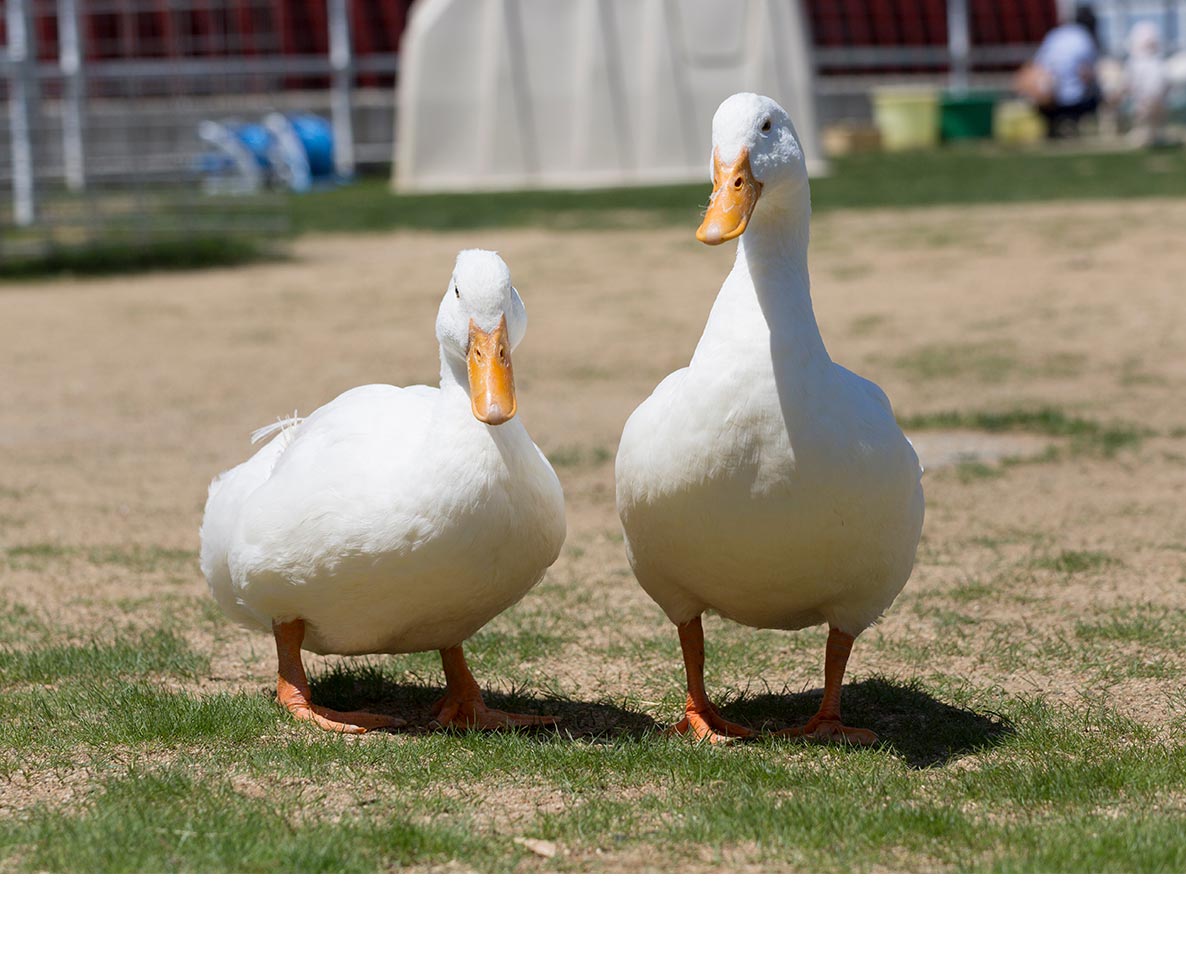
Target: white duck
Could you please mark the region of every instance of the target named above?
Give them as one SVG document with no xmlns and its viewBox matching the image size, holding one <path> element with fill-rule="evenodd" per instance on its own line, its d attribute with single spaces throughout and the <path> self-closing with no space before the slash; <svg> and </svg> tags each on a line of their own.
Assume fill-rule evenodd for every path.
<svg viewBox="0 0 1186 970">
<path fill-rule="evenodd" d="M 278 699 L 294 716 L 333 731 L 356 733 L 403 723 L 394 718 L 361 712 L 338 712 L 313 704 L 299 651 L 343 655 L 441 650 L 448 689 L 434 710 L 437 724 L 484 728 L 549 723 L 552 719 L 505 713 L 487 708 L 464 658 L 461 643 L 531 590 L 559 554 L 566 532 L 562 490 L 556 475 L 517 417 L 511 355 L 526 330 L 526 311 L 502 259 L 493 252 L 471 250 L 460 253 L 435 323 L 441 358 L 441 387 L 369 385 L 347 391 L 303 420 L 271 426 L 280 433 L 250 459 L 212 481 L 201 531 L 201 567 L 216 599 L 229 616 L 247 626 L 274 631 L 279 661 Z"/>
<path fill-rule="evenodd" d="M 677 626 L 687 672 L 686 716 L 674 729 L 714 741 L 753 733 L 722 718 L 705 693 L 702 613 L 708 609 L 748 626 L 790 630 L 827 622 L 825 689 L 819 712 L 805 725 L 785 733 L 869 744 L 877 740 L 873 732 L 843 725 L 840 709 L 841 682 L 854 638 L 878 619 L 894 600 L 911 573 L 924 514 L 920 464 L 880 388 L 831 361 L 821 338 L 811 303 L 807 263 L 810 208 L 808 178 L 801 145 L 786 111 L 770 98 L 744 92 L 724 101 L 713 118 L 713 193 L 697 238 L 712 246 L 741 235 L 734 267 L 719 293 L 689 367 L 668 375 L 625 425 L 616 461 L 617 499 L 630 561 L 639 582 Z"/>
</svg>

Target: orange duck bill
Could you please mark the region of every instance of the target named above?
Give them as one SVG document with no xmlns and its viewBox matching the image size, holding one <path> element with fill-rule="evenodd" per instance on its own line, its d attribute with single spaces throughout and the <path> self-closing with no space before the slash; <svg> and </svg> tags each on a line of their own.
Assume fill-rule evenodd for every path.
<svg viewBox="0 0 1186 970">
<path fill-rule="evenodd" d="M 505 315 L 503 315 L 494 331 L 487 333 L 470 320 L 467 363 L 472 411 L 477 419 L 490 425 L 499 425 L 513 418 L 517 409 L 509 339 Z"/>
<path fill-rule="evenodd" d="M 755 179 L 750 165 L 748 149 L 743 149 L 733 164 L 726 169 L 715 150 L 713 157 L 714 169 L 713 190 L 706 213 L 696 235 L 698 240 L 709 245 L 716 245 L 740 236 L 745 230 L 762 191 L 762 183 Z"/>
</svg>

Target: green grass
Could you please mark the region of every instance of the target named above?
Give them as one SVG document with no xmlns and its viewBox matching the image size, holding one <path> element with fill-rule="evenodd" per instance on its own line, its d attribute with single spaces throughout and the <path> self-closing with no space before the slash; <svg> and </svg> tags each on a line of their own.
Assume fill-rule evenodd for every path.
<svg viewBox="0 0 1186 970">
<path fill-rule="evenodd" d="M 957 604 L 963 604 L 993 597 L 996 593 L 994 587 L 985 583 L 977 581 L 970 581 L 957 585 L 948 591 L 949 598 Z"/>
<path fill-rule="evenodd" d="M 1064 199 L 1136 198 L 1186 195 L 1186 159 L 1178 153 L 1045 154 L 1001 151 L 977 145 L 915 153 L 862 155 L 832 160 L 830 174 L 811 183 L 814 212 L 854 208 L 986 204 Z M 695 225 L 707 200 L 708 182 L 679 186 L 653 186 L 585 191 L 546 190 L 401 196 L 391 193 L 386 179 L 365 179 L 335 191 L 291 197 L 288 207 L 294 231 L 372 231 L 402 229 L 448 230 L 520 226 L 578 229 L 644 225 Z"/>
<path fill-rule="evenodd" d="M 1089 620 L 1080 620 L 1075 627 L 1075 634 L 1083 643 L 1093 647 L 1104 647 L 1118 644 L 1138 646 L 1145 649 L 1179 651 L 1186 633 L 1186 609 L 1157 606 L 1153 604 L 1135 604 L 1115 608 Z"/>
<path fill-rule="evenodd" d="M 1083 365 L 1083 355 L 1064 353 L 1036 357 L 1032 354 L 1021 354 L 1013 341 L 998 340 L 932 343 L 922 346 L 896 359 L 895 365 L 914 381 L 948 380 L 973 381 L 988 384 L 1033 377 L 1075 377 Z"/>
<path fill-rule="evenodd" d="M 1039 557 L 1032 562 L 1035 567 L 1069 575 L 1098 571 L 1120 563 L 1116 558 L 1101 552 L 1077 550 L 1068 550 L 1053 556 Z"/>
<path fill-rule="evenodd" d="M 812 180 L 814 212 L 859 208 L 994 204 L 1051 200 L 1180 197 L 1186 194 L 1186 155 L 1154 152 L 1083 154 L 1005 151 L 992 146 L 971 145 L 917 153 L 860 155 L 832 160 L 830 175 Z M 560 230 L 676 225 L 694 228 L 707 201 L 708 182 L 674 186 L 650 186 L 583 191 L 547 190 L 396 196 L 385 178 L 365 178 L 335 190 L 263 200 L 268 221 L 295 233 L 387 231 L 397 229 L 441 231 L 534 226 Z M 95 203 L 110 210 L 118 230 L 80 244 L 61 240 L 46 252 L 30 255 L 6 254 L 0 262 L 0 281 L 55 275 L 98 275 L 236 265 L 279 257 L 275 230 L 257 237 L 204 231 L 144 242 L 127 226 L 126 203 L 117 197 Z M 193 198 L 164 196 L 157 207 L 171 221 L 192 210 Z M 853 266 L 838 272 L 860 276 L 866 268 Z"/>
<path fill-rule="evenodd" d="M 45 543 L 22 545 L 9 547 L 5 550 L 7 555 L 11 559 L 20 560 L 43 561 L 72 555 L 72 550 L 66 547 Z"/>
<path fill-rule="evenodd" d="M 314 799 L 268 802 L 238 793 L 227 780 L 196 777 L 190 769 L 136 770 L 107 782 L 79 816 L 40 808 L 16 825 L 0 832 L 0 851 L 19 851 L 22 868 L 53 871 L 147 872 L 210 871 L 259 872 L 348 872 L 386 870 L 416 862 L 448 860 L 464 847 L 478 854 L 478 842 L 448 823 L 417 824 L 398 811 L 341 820 L 300 818 L 317 813 Z"/>
<path fill-rule="evenodd" d="M 243 236 L 214 235 L 138 242 L 98 238 L 77 246 L 62 243 L 42 253 L 18 256 L 6 255 L 0 262 L 0 281 L 16 281 L 47 276 L 67 275 L 93 277 L 157 271 L 191 270 L 249 264 L 279 257 L 276 246 L 259 239 Z"/>
<path fill-rule="evenodd" d="M 188 567 L 197 568 L 198 553 L 196 549 L 170 548 L 155 546 L 133 546 L 120 547 L 102 546 L 89 548 L 86 553 L 88 561 L 96 565 L 114 565 L 137 572 L 152 572 L 161 568 Z"/>
<path fill-rule="evenodd" d="M 1034 619 L 1046 612 L 1048 580 L 1034 576 L 1030 562 L 1021 563 L 1024 568 L 1002 579 L 998 590 L 978 584 L 967 584 L 916 598 L 911 609 L 932 631 L 928 637 L 880 637 L 878 649 L 885 658 L 923 670 L 936 668 L 936 656 L 973 658 L 976 668 L 1032 677 L 1048 677 L 1059 683 L 1074 682 L 1083 691 L 1108 691 L 1121 686 L 1162 689 L 1166 697 L 1183 670 L 1180 646 L 1186 636 L 1186 610 L 1168 605 L 1124 601 L 1087 610 L 1071 608 L 1060 618 L 1049 617 L 1039 625 Z M 1068 585 L 1091 582 L 1077 573 L 1067 579 Z M 1020 618 L 1011 607 L 1019 603 L 1027 605 Z"/>
<path fill-rule="evenodd" d="M 967 484 L 1001 477 L 1004 473 L 1001 468 L 978 461 L 962 461 L 954 466 L 956 475 L 961 483 Z"/>
<path fill-rule="evenodd" d="M 43 543 L 8 547 L 4 552 L 11 564 L 24 568 L 40 569 L 57 560 L 79 558 L 99 566 L 116 566 L 133 571 L 145 573 L 183 568 L 196 568 L 198 555 L 195 549 L 169 548 L 154 546 L 106 546 L 74 547 Z"/>
<path fill-rule="evenodd" d="M 895 364 L 907 376 L 916 381 L 943 379 L 973 380 L 983 383 L 995 383 L 1013 375 L 1020 365 L 1015 346 L 1011 342 L 991 341 L 989 342 L 941 343 L 922 346 L 896 359 Z"/>
<path fill-rule="evenodd" d="M 3 642 L 33 641 L 34 649 L 0 648 L 0 687 L 19 683 L 50 684 L 69 678 L 106 678 L 152 674 L 180 676 L 209 669 L 206 658 L 192 651 L 183 636 L 170 627 L 133 631 L 119 631 L 75 645 L 61 643 L 62 637 L 51 638 L 47 627 L 19 611 L 6 613 L 0 629 L 10 634 Z"/>
<path fill-rule="evenodd" d="M 1186 158 L 1180 153 L 1077 153 L 1017 152 L 989 146 L 970 145 L 926 152 L 856 155 L 833 162 L 834 176 L 813 181 L 813 207 L 817 212 L 835 208 L 906 207 L 941 204 L 963 205 L 1079 199 L 1121 199 L 1186 195 Z"/>
<path fill-rule="evenodd" d="M 547 457 L 550 463 L 556 468 L 598 467 L 613 460 L 614 456 L 613 451 L 603 446 L 588 448 L 575 445 L 561 448 L 549 453 Z"/>
<path fill-rule="evenodd" d="M 526 861 L 509 832 L 490 831 L 487 803 L 496 789 L 526 806 L 527 821 L 514 831 L 556 841 L 565 851 L 540 868 L 565 870 L 574 856 L 599 848 L 611 854 L 649 849 L 673 863 L 735 859 L 774 868 L 846 871 L 898 866 L 905 857 L 924 867 L 966 871 L 1175 871 L 1186 862 L 1180 813 L 1152 813 L 1148 805 L 1182 797 L 1186 749 L 1152 741 L 1135 725 L 1113 717 L 1014 703 L 1011 722 L 965 710 L 957 771 L 949 759 L 914 764 L 895 742 L 865 752 L 770 741 L 720 750 L 662 737 L 654 732 L 597 744 L 550 735 L 373 737 L 354 742 L 285 727 L 290 739 L 243 736 L 236 747 L 212 742 L 181 751 L 171 763 L 111 774 L 79 807 L 67 811 L 42 804 L 0 825 L 0 858 L 16 869 L 62 871 L 378 871 L 406 866 L 429 867 L 455 862 L 477 870 L 511 868 Z M 938 726 L 923 716 L 911 723 L 918 688 L 881 684 L 877 691 L 903 698 L 901 736 Z M 541 791 L 555 792 L 564 809 L 534 813 L 530 807 Z M 941 719 L 949 716 L 940 705 L 928 704 Z"/>
<path fill-rule="evenodd" d="M 20 646 L 41 645 L 48 642 L 54 631 L 45 621 L 23 605 L 10 603 L 0 598 L 0 647 L 6 656 L 9 647 Z M 4 661 L 0 660 L 0 670 Z"/>
<path fill-rule="evenodd" d="M 290 197 L 288 209 L 295 232 L 357 232 L 405 229 L 440 231 L 467 229 L 538 226 L 559 229 L 607 228 L 628 225 L 663 225 L 698 219 L 697 212 L 708 200 L 704 185 L 660 186 L 590 190 L 543 190 L 417 195 L 395 195 L 385 179 L 364 179 L 334 191 Z"/>
<path fill-rule="evenodd" d="M 1007 411 L 949 411 L 900 417 L 899 422 L 905 430 L 962 429 L 995 433 L 1012 432 L 1029 433 L 1067 439 L 1074 453 L 1098 453 L 1109 457 L 1124 449 L 1136 447 L 1152 433 L 1148 429 L 1122 424 L 1103 424 L 1093 419 L 1071 416 L 1059 408 L 1047 406 L 1035 408 L 1020 408 Z"/>
<path fill-rule="evenodd" d="M 0 615 L 22 642 L 0 655 L 0 776 L 19 806 L 0 818 L 0 869 L 11 871 L 184 872 L 364 872 L 455 867 L 484 871 L 707 865 L 831 871 L 938 869 L 957 871 L 1180 871 L 1186 864 L 1186 748 L 1096 703 L 1067 705 L 971 687 L 941 674 L 911 682 L 857 677 L 845 689 L 846 716 L 879 732 L 880 747 L 857 750 L 770 739 L 719 749 L 665 736 L 639 696 L 579 698 L 501 687 L 488 691 L 490 702 L 516 709 L 546 710 L 561 717 L 561 730 L 493 735 L 413 732 L 349 738 L 316 731 L 280 712 L 267 685 L 235 692 L 198 692 L 205 661 L 171 628 L 122 631 L 85 646 L 71 645 L 73 634 L 10 605 Z M 416 715 L 438 697 L 439 665 L 432 656 L 332 665 L 312 681 L 318 699 Z M 470 659 L 484 684 L 495 653 L 508 655 L 507 668 L 552 658 L 564 643 L 538 615 L 526 614 L 476 642 Z M 1182 611 L 1132 609 L 1084 620 L 1076 634 L 1086 645 L 1126 641 L 1163 648 L 1183 632 Z M 778 688 L 716 692 L 726 717 L 775 727 L 802 722 L 817 706 L 820 692 Z M 714 622 L 713 676 L 728 681 L 730 669 L 771 649 L 770 635 L 721 631 Z M 662 704 L 673 715 L 681 696 L 675 648 L 654 644 L 671 655 L 660 676 L 673 687 Z M 44 777 L 60 778 L 72 798 L 19 798 Z M 515 842 L 518 837 L 549 839 L 561 849 L 544 861 Z M 806 632 L 801 646 L 821 646 Z"/>
<path fill-rule="evenodd" d="M 137 186 L 133 188 L 94 190 L 81 195 L 60 189 L 39 196 L 39 222 L 29 229 L 5 225 L 0 243 L 0 282 L 54 275 L 101 276 L 160 270 L 189 270 L 246 264 L 281 256 L 275 244 L 288 230 L 284 199 L 276 196 L 205 195 L 194 186 Z"/>
</svg>

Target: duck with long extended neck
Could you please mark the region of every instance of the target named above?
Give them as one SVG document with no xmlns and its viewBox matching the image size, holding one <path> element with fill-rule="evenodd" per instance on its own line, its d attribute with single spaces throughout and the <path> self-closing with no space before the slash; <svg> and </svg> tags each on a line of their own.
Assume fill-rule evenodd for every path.
<svg viewBox="0 0 1186 970">
<path fill-rule="evenodd" d="M 824 694 L 817 715 L 783 734 L 863 744 L 876 742 L 874 732 L 844 724 L 841 715 L 841 684 L 854 640 L 887 610 L 910 577 L 925 512 L 919 462 L 880 388 L 830 360 L 813 313 L 807 265 L 810 207 L 808 178 L 802 147 L 786 111 L 770 98 L 743 92 L 723 101 L 713 120 L 712 197 L 696 237 L 709 246 L 740 238 L 735 264 L 719 293 L 689 366 L 668 376 L 627 420 L 616 461 L 617 498 L 629 559 L 637 579 L 677 628 L 687 675 L 686 713 L 674 730 L 717 742 L 754 733 L 724 718 L 705 693 L 703 613 L 710 610 L 749 627 L 790 630 L 827 623 Z"/>
<path fill-rule="evenodd" d="M 437 725 L 487 729 L 550 723 L 552 719 L 489 709 L 463 655 L 462 643 L 531 590 L 558 556 L 566 531 L 562 490 L 554 472 L 519 420 L 511 358 L 526 329 L 526 311 L 503 260 L 493 252 L 469 250 L 460 253 L 436 318 L 441 360 L 440 388 L 367 385 L 346 392 L 302 420 L 283 421 L 262 431 L 279 433 L 247 461 L 216 478 L 211 485 L 201 532 L 201 567 L 217 601 L 233 620 L 274 634 L 278 656 L 278 700 L 297 718 L 334 732 L 355 733 L 400 725 L 399 718 L 360 711 L 340 712 L 313 703 L 300 652 L 341 655 L 441 651 L 447 690 L 432 712 Z"/>
</svg>

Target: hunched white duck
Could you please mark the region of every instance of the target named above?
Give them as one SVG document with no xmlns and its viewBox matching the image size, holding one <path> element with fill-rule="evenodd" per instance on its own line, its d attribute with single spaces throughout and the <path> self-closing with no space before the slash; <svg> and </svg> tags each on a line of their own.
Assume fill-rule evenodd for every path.
<svg viewBox="0 0 1186 970">
<path fill-rule="evenodd" d="M 438 725 L 485 728 L 550 723 L 553 719 L 506 713 L 487 708 L 462 652 L 461 643 L 531 590 L 558 556 L 566 534 L 563 495 L 555 473 L 517 418 L 511 354 L 526 332 L 526 311 L 503 260 L 492 251 L 461 251 L 435 321 L 441 361 L 440 387 L 371 385 L 351 389 L 302 420 L 282 421 L 261 431 L 280 433 L 248 460 L 212 481 L 201 531 L 201 567 L 216 599 L 230 617 L 249 627 L 274 631 L 278 654 L 278 700 L 294 715 L 329 730 L 352 733 L 403 724 L 399 719 L 362 712 L 338 712 L 313 704 L 299 651 L 343 655 L 441 650 L 448 689 L 433 711 Z"/>
<path fill-rule="evenodd" d="M 616 461 L 617 498 L 629 559 L 640 584 L 677 626 L 687 673 L 686 715 L 674 729 L 716 742 L 753 733 L 723 718 L 705 695 L 702 615 L 707 609 L 751 627 L 791 630 L 828 623 L 824 695 L 819 711 L 806 725 L 782 733 L 867 744 L 877 741 L 873 732 L 843 725 L 840 709 L 841 683 L 853 640 L 888 609 L 911 573 L 924 515 L 920 464 L 880 388 L 830 360 L 813 315 L 807 264 L 810 200 L 804 153 L 785 109 L 769 98 L 743 92 L 724 100 L 713 119 L 713 193 L 697 238 L 711 246 L 741 236 L 734 267 L 720 290 L 690 365 L 668 376 L 626 422 Z"/>
</svg>

